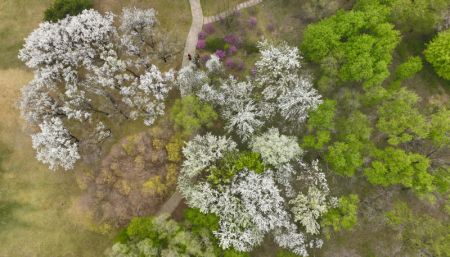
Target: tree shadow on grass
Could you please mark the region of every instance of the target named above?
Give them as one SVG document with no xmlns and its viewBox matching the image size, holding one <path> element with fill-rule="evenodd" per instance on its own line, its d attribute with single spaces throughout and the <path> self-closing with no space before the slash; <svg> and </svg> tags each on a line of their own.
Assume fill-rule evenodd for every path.
<svg viewBox="0 0 450 257">
<path fill-rule="evenodd" d="M 12 151 L 2 142 L 0 142 L 0 229 L 0 233 L 6 231 L 10 228 L 28 226 L 26 222 L 21 221 L 16 217 L 15 212 L 29 207 L 16 201 L 10 200 L 6 191 L 5 191 L 8 187 L 4 178 L 5 171 L 3 167 L 3 162 L 8 159 Z"/>
</svg>

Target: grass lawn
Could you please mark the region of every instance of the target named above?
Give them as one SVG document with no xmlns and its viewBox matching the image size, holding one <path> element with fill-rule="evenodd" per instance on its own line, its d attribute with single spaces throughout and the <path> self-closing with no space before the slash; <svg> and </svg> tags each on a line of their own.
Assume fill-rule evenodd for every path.
<svg viewBox="0 0 450 257">
<path fill-rule="evenodd" d="M 12 67 L 21 67 L 21 62 L 17 59 L 17 54 L 23 43 L 23 39 L 32 31 L 43 18 L 43 13 L 51 2 L 51 0 L 0 0 L 0 69 Z"/>
<path fill-rule="evenodd" d="M 247 1 L 245 0 L 201 0 L 201 3 L 204 17 L 205 16 L 212 16 L 220 13 L 221 12 L 234 8 L 237 5 L 241 3 Z"/>
<path fill-rule="evenodd" d="M 75 180 L 73 172 L 51 172 L 46 167 L 35 160 L 30 138 L 16 107 L 16 102 L 20 92 L 20 88 L 32 78 L 31 73 L 18 69 L 0 70 L 0 86 L 2 90 L 0 94 L 0 106 L 2 106 L 0 117 L 2 121 L 0 127 L 0 152 L 3 159 L 3 165 L 0 175 L 0 223 L 2 228 L 0 232 L 0 256 L 9 256 L 24 257 L 37 256 L 41 257 L 70 256 L 96 257 L 101 256 L 105 248 L 109 246 L 112 238 L 90 232 L 80 226 L 76 226 L 78 217 L 71 213 L 72 202 L 80 192 Z"/>
</svg>

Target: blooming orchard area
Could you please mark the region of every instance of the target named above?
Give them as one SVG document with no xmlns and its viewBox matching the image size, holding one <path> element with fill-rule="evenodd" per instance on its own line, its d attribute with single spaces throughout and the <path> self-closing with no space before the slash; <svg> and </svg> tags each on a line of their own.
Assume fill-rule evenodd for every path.
<svg viewBox="0 0 450 257">
<path fill-rule="evenodd" d="M 74 200 L 73 209 L 84 214 L 83 224 L 96 233 L 108 234 L 120 229 L 114 243 L 104 254 L 111 257 L 140 257 L 257 256 L 261 248 L 269 244 L 271 256 L 314 256 L 344 240 L 341 233 L 365 233 L 374 224 L 377 234 L 395 230 L 402 243 L 400 254 L 389 249 L 379 256 L 416 256 L 407 254 L 420 252 L 425 256 L 445 256 L 450 250 L 448 243 L 448 190 L 450 185 L 448 165 L 450 118 L 447 101 L 431 97 L 422 99 L 409 84 L 420 75 L 424 65 L 421 56 L 409 56 L 410 46 L 401 41 L 401 35 L 426 39 L 432 31 L 415 31 L 394 15 L 407 16 L 406 20 L 420 19 L 401 7 L 401 2 L 414 5 L 416 1 L 358 1 L 353 5 L 347 4 L 337 12 L 338 1 L 308 1 L 301 4 L 306 24 L 301 30 L 302 41 L 293 46 L 277 34 L 274 23 L 261 23 L 255 10 L 233 14 L 215 24 L 206 24 L 198 35 L 197 48 L 199 55 L 189 56 L 190 62 L 182 68 L 170 64 L 183 49 L 158 20 L 158 12 L 154 9 L 124 8 L 119 15 L 90 9 L 92 5 L 42 23 L 26 38 L 18 57 L 34 73 L 34 77 L 22 90 L 19 107 L 30 131 L 36 159 L 53 171 L 70 171 L 82 166 L 75 176 L 83 191 L 82 196 Z M 441 33 L 426 46 L 425 57 L 430 63 L 426 75 L 438 81 L 448 78 L 449 63 L 444 59 L 450 44 L 448 31 Z M 153 216 L 178 193 L 184 202 L 176 207 L 174 213 Z M 261 10 L 292 5 L 291 1 L 264 1 Z M 445 0 L 422 0 L 423 9 L 440 4 Z M 360 252 L 347 255 L 342 251 L 333 256 L 375 256 Z M 442 28 L 438 14 L 432 13 L 436 20 L 431 26 Z M 394 61 L 397 46 L 403 49 L 398 55 L 408 57 Z M 127 136 L 129 127 L 135 128 L 135 133 Z M 434 215 L 426 214 L 427 205 Z"/>
</svg>

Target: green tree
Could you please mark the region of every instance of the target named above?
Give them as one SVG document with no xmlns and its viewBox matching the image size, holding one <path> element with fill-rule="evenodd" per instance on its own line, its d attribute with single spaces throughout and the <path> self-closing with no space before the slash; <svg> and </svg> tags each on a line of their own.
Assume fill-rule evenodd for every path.
<svg viewBox="0 0 450 257">
<path fill-rule="evenodd" d="M 393 228 L 397 230 L 401 238 L 404 252 L 422 256 L 448 257 L 450 253 L 450 224 L 447 219 L 439 220 L 426 214 L 422 214 L 418 215 L 413 213 L 406 203 L 397 202 L 391 211 L 387 212 L 388 224 Z"/>
<path fill-rule="evenodd" d="M 394 22 L 403 32 L 424 33 L 432 33 L 435 29 L 436 25 L 442 20 L 442 15 L 449 5 L 449 0 L 388 0 L 392 8 L 392 12 L 391 17 Z"/>
<path fill-rule="evenodd" d="M 408 153 L 400 149 L 389 147 L 383 150 L 379 150 L 375 151 L 375 160 L 371 162 L 371 166 L 365 169 L 364 172 L 370 183 L 377 185 L 387 186 L 399 184 L 420 194 L 433 192 L 435 188 L 434 183 L 434 178 L 428 171 L 430 164 L 430 160 L 424 156 L 414 153 Z"/>
<path fill-rule="evenodd" d="M 83 10 L 87 9 L 91 9 L 93 6 L 92 0 L 55 0 L 51 6 L 45 11 L 44 16 L 45 21 L 55 22 L 66 17 L 68 15 L 74 16 L 80 14 Z"/>
<path fill-rule="evenodd" d="M 328 149 L 325 159 L 333 170 L 339 174 L 347 176 L 353 176 L 354 174 L 364 163 L 363 157 L 370 153 L 372 144 L 370 141 L 370 137 L 372 129 L 369 120 L 363 113 L 357 111 L 350 114 L 348 118 L 340 120 L 338 123 L 338 136 L 337 134 L 338 141 L 334 142 Z"/>
<path fill-rule="evenodd" d="M 265 171 L 266 167 L 263 163 L 260 154 L 255 152 L 246 151 L 242 152 L 231 152 L 226 154 L 215 166 L 210 169 L 210 173 L 208 177 L 208 181 L 216 185 L 227 183 L 231 183 L 231 181 L 236 174 L 246 168 L 255 172 L 256 173 L 261 173 Z"/>
<path fill-rule="evenodd" d="M 347 196 L 343 196 L 339 198 L 339 203 L 337 207 L 328 211 L 323 217 L 321 222 L 321 226 L 325 228 L 330 227 L 336 232 L 343 230 L 347 230 L 352 228 L 356 225 L 357 221 L 358 208 L 359 202 L 359 198 L 357 194 L 351 194 Z M 327 232 L 328 237 L 330 232 Z"/>
<path fill-rule="evenodd" d="M 201 236 L 209 235 L 210 240 L 213 242 L 214 248 L 214 256 L 221 257 L 249 257 L 250 255 L 244 252 L 239 252 L 233 249 L 223 250 L 218 244 L 217 239 L 213 236 L 213 231 L 217 231 L 219 228 L 219 220 L 217 216 L 213 214 L 205 214 L 201 213 L 199 209 L 189 208 L 185 211 L 184 215 L 186 226 L 189 230 L 198 235 Z"/>
<path fill-rule="evenodd" d="M 325 76 L 331 78 L 336 73 L 338 78 L 342 81 L 352 81 L 363 82 L 366 88 L 381 84 L 382 81 L 389 76 L 388 66 L 392 59 L 392 53 L 400 39 L 400 35 L 388 21 L 390 11 L 387 6 L 377 3 L 377 1 L 359 1 L 353 10 L 347 11 L 338 11 L 335 15 L 308 26 L 304 34 L 304 38 L 301 47 L 307 58 L 317 63 L 321 63 Z M 336 66 L 328 64 L 331 59 L 333 63 L 339 63 L 337 68 L 329 69 Z"/>
<path fill-rule="evenodd" d="M 214 124 L 213 123 L 218 117 L 217 113 L 214 110 L 209 104 L 201 102 L 194 96 L 187 96 L 177 100 L 171 110 L 170 116 L 176 126 L 182 130 L 183 135 L 188 136 L 192 134 L 197 130 L 203 126 L 210 127 Z"/>
<path fill-rule="evenodd" d="M 438 75 L 446 80 L 450 80 L 450 29 L 439 33 L 427 46 L 424 52 L 426 60 L 431 63 L 435 70 Z"/>
<path fill-rule="evenodd" d="M 107 255 L 113 257 L 136 256 L 148 257 L 155 256 L 170 256 L 205 257 L 213 256 L 214 252 L 214 248 L 210 241 L 201 236 L 195 234 L 184 229 L 176 222 L 167 218 L 167 216 L 161 216 L 157 217 L 146 217 L 134 218 L 121 234 L 118 239 L 118 242 L 112 246 Z"/>
<path fill-rule="evenodd" d="M 418 137 L 421 138 L 425 138 L 428 132 L 427 125 L 424 117 L 415 106 L 420 98 L 416 94 L 403 88 L 394 93 L 382 103 L 378 110 L 379 119 L 376 125 L 379 130 L 388 136 L 388 143 L 392 145 L 396 145 L 410 141 Z"/>
<path fill-rule="evenodd" d="M 336 104 L 337 103 L 333 100 L 326 99 L 316 110 L 310 112 L 307 124 L 308 135 L 303 138 L 303 142 L 302 146 L 306 148 L 310 148 L 318 150 L 323 148 L 331 139 L 331 132 L 334 128 L 334 121 Z"/>
<path fill-rule="evenodd" d="M 327 162 L 330 166 L 332 170 L 339 174 L 347 176 L 353 176 L 359 167 L 360 168 L 363 164 L 363 157 L 360 151 L 362 147 L 361 143 L 359 141 L 352 139 L 354 140 L 346 140 L 346 142 L 336 142 L 331 146 L 329 147 L 328 152 L 325 158 Z M 355 138 L 350 136 L 349 138 Z"/>
<path fill-rule="evenodd" d="M 435 146 L 439 147 L 448 146 L 450 143 L 450 110 L 443 108 L 437 112 L 431 115 L 430 126 L 428 137 L 433 143 Z"/>
<path fill-rule="evenodd" d="M 407 61 L 398 66 L 395 73 L 395 79 L 398 80 L 404 80 L 411 77 L 423 69 L 422 59 L 419 57 L 410 57 Z"/>
</svg>

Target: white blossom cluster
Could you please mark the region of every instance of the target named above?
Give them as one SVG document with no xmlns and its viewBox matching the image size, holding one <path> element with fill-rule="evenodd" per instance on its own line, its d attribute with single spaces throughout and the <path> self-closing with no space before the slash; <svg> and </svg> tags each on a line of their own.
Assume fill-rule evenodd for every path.
<svg viewBox="0 0 450 257">
<path fill-rule="evenodd" d="M 229 184 L 212 185 L 205 178 L 210 170 L 229 152 L 237 151 L 236 144 L 229 138 L 207 134 L 203 136 L 197 136 L 186 144 L 183 150 L 185 159 L 178 182 L 178 188 L 185 198 L 187 203 L 190 207 L 197 208 L 204 213 L 215 213 L 219 218 L 219 229 L 214 232 L 219 241 L 220 246 L 225 249 L 232 247 L 240 251 L 250 251 L 256 246 L 262 243 L 265 236 L 269 233 L 273 235 L 275 240 L 280 246 L 288 249 L 297 254 L 304 256 L 308 255 L 307 248 L 321 247 L 321 240 L 309 240 L 305 234 L 300 231 L 293 221 L 297 221 L 304 225 L 303 221 L 298 218 L 300 214 L 296 204 L 291 210 L 296 215 L 292 218 L 287 204 L 294 202 L 285 199 L 279 185 L 284 186 L 286 190 L 286 196 L 290 198 L 295 197 L 295 192 L 291 184 L 292 178 L 302 170 L 301 177 L 306 185 L 322 190 L 320 197 L 327 197 L 329 191 L 324 174 L 320 172 L 317 161 L 309 166 L 298 160 L 302 153 L 302 151 L 294 138 L 279 134 L 278 129 L 272 128 L 267 132 L 253 139 L 253 151 L 261 154 L 262 160 L 276 169 L 268 169 L 259 175 L 247 168 L 236 173 Z M 316 209 L 307 209 L 301 214 L 308 218 L 309 222 L 315 222 L 320 216 L 315 214 Z M 309 229 L 307 226 L 306 232 L 312 234 Z"/>
<path fill-rule="evenodd" d="M 45 164 L 49 165 L 50 169 L 54 170 L 60 167 L 66 170 L 69 170 L 73 168 L 75 163 L 80 157 L 78 150 L 78 146 L 75 138 L 72 137 L 59 118 L 54 117 L 49 120 L 47 120 L 40 124 L 41 132 L 36 134 L 32 135 L 32 144 L 34 149 L 36 149 L 36 158 Z"/>
<path fill-rule="evenodd" d="M 25 43 L 19 54 L 19 58 L 30 68 L 34 70 L 35 78 L 23 89 L 20 105 L 22 115 L 28 122 L 41 128 L 40 136 L 49 131 L 42 128 L 54 123 L 54 117 L 58 118 L 58 124 L 70 135 L 69 127 L 64 128 L 65 121 L 92 122 L 101 114 L 109 118 L 119 115 L 127 119 L 142 119 L 147 126 L 152 125 L 158 117 L 164 114 L 166 99 L 174 83 L 175 75 L 173 71 L 162 72 L 150 62 L 155 59 L 167 60 L 169 56 L 161 46 L 168 44 L 157 28 L 156 12 L 152 9 L 144 10 L 135 9 L 124 9 L 117 28 L 114 19 L 114 15 L 110 13 L 103 15 L 94 10 L 85 10 L 77 16 L 69 16 L 55 23 L 44 22 L 25 39 Z M 44 157 L 45 153 L 49 154 L 53 152 L 52 147 L 59 149 L 69 146 L 67 144 L 55 145 L 59 140 L 54 140 L 53 144 L 47 146 L 49 151 L 42 151 L 42 141 L 38 150 L 38 159 L 55 168 L 61 166 L 68 168 L 74 165 L 65 165 L 79 158 L 79 153 L 73 156 L 62 156 L 51 155 Z M 74 153 L 77 148 L 72 146 L 66 153 Z M 49 133 L 46 138 L 53 136 Z"/>
<path fill-rule="evenodd" d="M 209 81 L 205 77 L 205 72 L 191 71 L 188 76 L 191 83 L 179 83 L 180 91 L 184 94 L 195 94 L 201 99 L 217 106 L 223 118 L 226 122 L 226 129 L 237 134 L 244 141 L 248 140 L 263 127 L 279 116 L 289 122 L 291 127 L 296 128 L 306 120 L 309 111 L 316 108 L 322 102 L 321 97 L 313 87 L 310 77 L 301 74 L 301 57 L 297 48 L 288 46 L 285 42 L 275 46 L 267 41 L 259 42 L 261 56 L 255 65 L 256 72 L 254 78 L 248 78 L 243 82 L 231 77 L 226 78 L 220 77 L 222 68 L 221 64 L 217 56 L 213 55 L 206 64 Z"/>
<path fill-rule="evenodd" d="M 297 142 L 296 138 L 291 136 L 280 135 L 280 134 L 277 128 L 271 128 L 266 132 L 253 138 L 250 144 L 252 150 L 261 154 L 261 156 L 264 162 L 275 167 L 278 167 L 289 162 L 303 153 Z"/>
<path fill-rule="evenodd" d="M 319 168 L 317 159 L 310 165 L 306 164 L 299 161 L 299 164 L 302 169 L 302 171 L 298 178 L 308 186 L 307 191 L 305 194 L 301 192 L 293 199 L 289 202 L 293 206 L 291 210 L 294 215 L 294 220 L 300 222 L 305 228 L 307 233 L 314 235 L 320 233 L 320 224 L 316 221 L 331 208 L 335 208 L 338 203 L 337 198 L 328 196 L 330 192 L 325 175 Z"/>
</svg>

